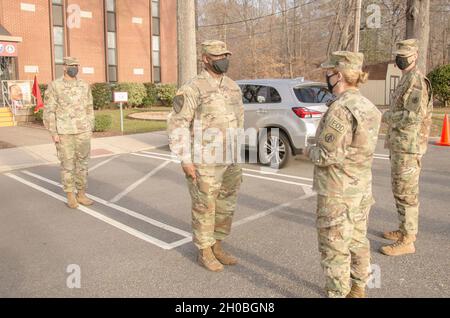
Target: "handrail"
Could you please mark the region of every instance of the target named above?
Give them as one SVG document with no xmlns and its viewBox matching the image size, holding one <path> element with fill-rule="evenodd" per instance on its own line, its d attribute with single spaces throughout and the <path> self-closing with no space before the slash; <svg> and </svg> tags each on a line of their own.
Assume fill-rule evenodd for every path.
<svg viewBox="0 0 450 318">
<path fill-rule="evenodd" d="M 3 80 L 1 83 L 1 85 L 3 105 L 5 108 L 5 106 L 9 108 L 12 114 L 13 118 L 13 122 L 15 125 L 16 121 L 16 114 L 17 110 L 15 106 L 16 105 L 11 104 L 8 96 L 8 92 L 7 81 Z"/>
</svg>

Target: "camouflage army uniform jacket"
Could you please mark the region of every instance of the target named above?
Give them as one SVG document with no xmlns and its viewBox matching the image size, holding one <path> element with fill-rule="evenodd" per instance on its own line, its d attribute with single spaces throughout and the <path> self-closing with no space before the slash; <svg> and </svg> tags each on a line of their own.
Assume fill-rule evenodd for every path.
<svg viewBox="0 0 450 318">
<path fill-rule="evenodd" d="M 394 152 L 416 154 L 424 154 L 427 149 L 429 135 L 432 121 L 433 101 L 431 84 L 428 79 L 421 74 L 416 68 L 403 76 L 397 88 L 391 98 L 390 110 L 383 115 L 383 121 L 388 124 L 388 132 L 386 138 L 386 147 Z"/>
<path fill-rule="evenodd" d="M 93 131 L 95 124 L 92 93 L 89 84 L 81 80 L 68 81 L 63 78 L 59 78 L 50 84 L 45 94 L 45 104 L 43 120 L 46 128 L 50 131 L 52 135 L 70 135 Z"/>
<path fill-rule="evenodd" d="M 203 153 L 204 149 L 210 149 L 212 143 L 217 141 L 220 136 L 207 136 L 207 131 L 210 127 L 221 131 L 223 147 L 223 158 L 225 161 L 227 130 L 230 129 L 244 128 L 244 110 L 241 91 L 239 87 L 233 80 L 224 75 L 220 81 L 215 79 L 205 70 L 202 73 L 180 88 L 174 100 L 174 107 L 168 119 L 168 126 L 169 144 L 172 152 L 178 156 L 183 163 L 199 163 L 205 165 L 203 158 L 197 159 L 198 153 Z M 177 133 L 178 128 L 189 130 L 190 134 L 189 138 L 181 138 Z M 199 147 L 195 146 L 194 143 L 201 136 L 201 142 Z M 221 164 L 219 162 L 205 164 Z M 182 151 L 189 148 L 190 152 Z M 195 121 L 199 127 L 194 127 Z M 194 149 L 196 153 L 194 156 Z"/>
<path fill-rule="evenodd" d="M 316 134 L 317 145 L 310 150 L 310 157 L 315 165 L 314 178 L 314 190 L 320 195 L 338 197 L 353 197 L 372 194 L 372 174 L 371 170 L 374 152 L 376 147 L 381 120 L 381 112 L 356 89 L 350 89 L 341 94 L 330 106 L 328 112 L 323 116 Z"/>
</svg>

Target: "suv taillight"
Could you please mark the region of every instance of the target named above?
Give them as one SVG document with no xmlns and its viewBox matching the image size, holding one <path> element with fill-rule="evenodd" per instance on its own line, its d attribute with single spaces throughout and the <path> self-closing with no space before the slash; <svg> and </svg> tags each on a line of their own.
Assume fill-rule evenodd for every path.
<svg viewBox="0 0 450 318">
<path fill-rule="evenodd" d="M 316 118 L 321 116 L 322 114 L 321 112 L 315 111 L 302 107 L 295 107 L 291 109 L 293 110 L 293 111 L 298 117 L 303 118 Z"/>
</svg>

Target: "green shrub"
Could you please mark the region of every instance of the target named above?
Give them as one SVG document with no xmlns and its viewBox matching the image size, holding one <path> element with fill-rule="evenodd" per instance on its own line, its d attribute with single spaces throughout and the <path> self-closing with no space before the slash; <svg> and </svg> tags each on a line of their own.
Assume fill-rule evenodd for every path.
<svg viewBox="0 0 450 318">
<path fill-rule="evenodd" d="M 427 76 L 431 81 L 435 97 L 437 99 L 445 105 L 445 107 L 450 106 L 450 63 L 436 68 Z"/>
<path fill-rule="evenodd" d="M 48 85 L 46 84 L 39 84 L 39 87 L 41 95 L 42 100 L 44 103 L 45 105 L 45 93 L 48 87 Z M 43 120 L 43 109 L 40 109 L 38 112 L 33 114 L 36 121 L 41 122 L 42 124 Z"/>
<path fill-rule="evenodd" d="M 111 85 L 107 83 L 96 83 L 92 85 L 91 86 L 91 87 L 93 98 L 94 109 L 99 110 L 97 109 L 102 109 L 107 107 L 111 104 L 112 100 L 112 94 Z"/>
<path fill-rule="evenodd" d="M 144 99 L 145 99 L 147 95 L 147 91 L 145 86 L 141 83 L 121 83 L 116 86 L 114 90 L 116 91 L 123 92 L 128 92 L 128 105 L 132 107 L 138 107 L 143 105 Z"/>
<path fill-rule="evenodd" d="M 45 98 L 44 100 L 46 89 L 47 91 L 48 85 L 46 84 L 39 84 L 39 87 L 42 99 L 44 102 Z"/>
<path fill-rule="evenodd" d="M 103 132 L 107 131 L 111 128 L 112 124 L 112 117 L 109 115 L 96 115 L 95 118 L 95 127 L 94 131 L 97 132 Z"/>
<path fill-rule="evenodd" d="M 145 83 L 144 85 L 146 89 L 146 97 L 144 98 L 143 105 L 146 106 L 151 106 L 155 105 L 158 101 L 158 90 L 157 86 L 153 83 Z"/>
<path fill-rule="evenodd" d="M 160 99 L 164 106 L 172 106 L 173 100 L 176 94 L 177 90 L 177 89 L 176 85 L 172 84 L 162 84 L 158 85 L 158 98 Z"/>
<path fill-rule="evenodd" d="M 36 113 L 34 113 L 34 118 L 35 116 L 36 121 L 41 122 L 43 122 L 43 109 L 41 109 Z"/>
</svg>

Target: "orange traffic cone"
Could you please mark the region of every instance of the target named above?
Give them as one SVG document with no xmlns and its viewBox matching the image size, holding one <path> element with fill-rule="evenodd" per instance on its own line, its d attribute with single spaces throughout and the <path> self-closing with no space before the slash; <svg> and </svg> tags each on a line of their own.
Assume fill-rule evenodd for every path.
<svg viewBox="0 0 450 318">
<path fill-rule="evenodd" d="M 448 116 L 446 113 L 444 120 L 442 134 L 440 142 L 437 142 L 436 145 L 443 146 L 450 146 L 450 129 L 448 120 Z"/>
</svg>

